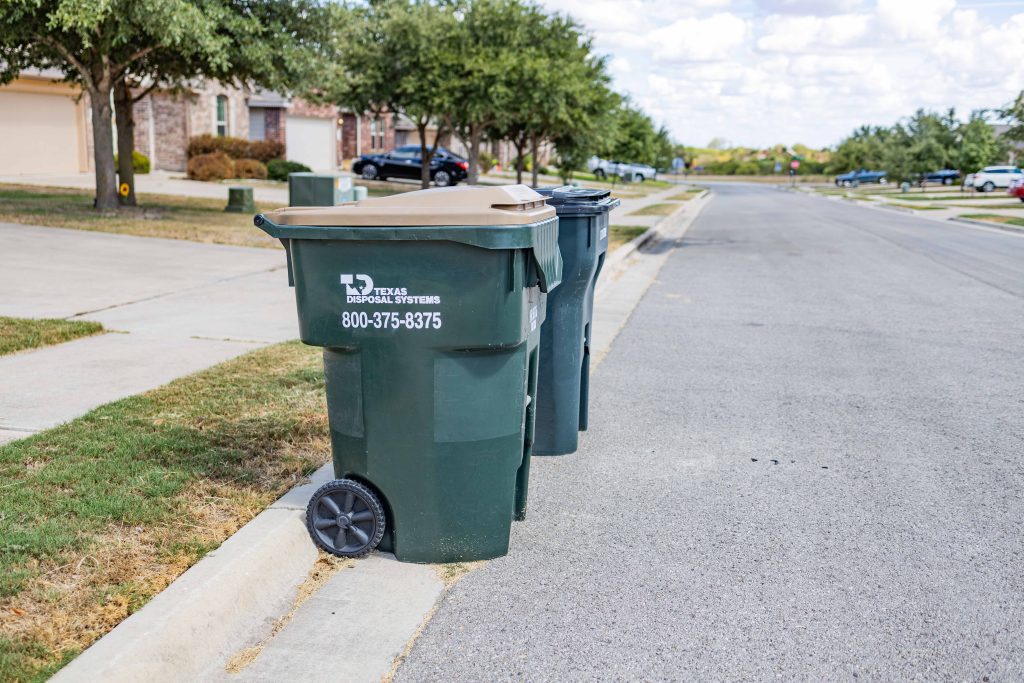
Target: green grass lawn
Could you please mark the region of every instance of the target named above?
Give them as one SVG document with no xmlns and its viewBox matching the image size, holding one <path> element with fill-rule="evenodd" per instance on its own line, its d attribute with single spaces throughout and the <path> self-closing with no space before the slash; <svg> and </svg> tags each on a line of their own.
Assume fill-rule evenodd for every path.
<svg viewBox="0 0 1024 683">
<path fill-rule="evenodd" d="M 948 207 L 938 206 L 918 205 L 895 202 L 883 202 L 881 206 L 892 206 L 910 209 L 917 211 L 938 210 L 942 210 Z"/>
<path fill-rule="evenodd" d="M 611 225 L 609 228 L 609 238 L 608 251 L 611 252 L 631 241 L 645 232 L 649 228 L 642 226 Z"/>
<path fill-rule="evenodd" d="M 0 356 L 24 350 L 66 342 L 77 338 L 101 333 L 104 329 L 100 323 L 85 321 L 71 321 L 60 319 L 26 319 L 0 316 Z"/>
<path fill-rule="evenodd" d="M 42 681 L 130 614 L 302 478 L 330 458 L 320 350 L 294 342 L 258 350 L 147 393 L 107 404 L 72 422 L 0 448 L 0 680 Z"/>
<path fill-rule="evenodd" d="M 681 205 L 672 203 L 657 203 L 642 207 L 628 214 L 632 216 L 667 216 L 673 213 L 679 209 Z"/>
<path fill-rule="evenodd" d="M 1024 217 L 1018 217 L 1002 215 L 988 214 L 965 214 L 960 217 L 966 218 L 1020 227 L 1024 227 Z"/>
<path fill-rule="evenodd" d="M 277 248 L 280 244 L 252 225 L 252 215 L 224 212 L 226 200 L 160 195 L 139 195 L 139 207 L 129 207 L 107 212 L 96 211 L 92 206 L 94 193 L 71 189 L 0 185 L 0 221 L 152 237 L 160 237 L 210 243 Z M 257 204 L 258 211 L 277 208 L 273 205 Z"/>
<path fill-rule="evenodd" d="M 985 194 L 970 192 L 966 193 L 949 195 L 932 195 L 921 193 L 909 193 L 905 195 L 900 195 L 900 201 L 954 201 L 977 200 L 1007 200 L 1006 195 Z"/>
<path fill-rule="evenodd" d="M 990 210 L 995 209 L 1004 210 L 1024 210 L 1024 203 L 1018 200 L 1011 203 L 979 205 L 963 204 L 952 204 L 952 206 L 963 208 L 971 208 L 979 210 Z"/>
</svg>

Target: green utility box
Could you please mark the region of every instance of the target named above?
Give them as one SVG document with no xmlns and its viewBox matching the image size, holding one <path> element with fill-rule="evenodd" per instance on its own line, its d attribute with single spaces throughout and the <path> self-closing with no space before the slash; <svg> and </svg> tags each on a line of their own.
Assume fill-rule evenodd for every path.
<svg viewBox="0 0 1024 683">
<path fill-rule="evenodd" d="M 332 206 L 353 200 L 352 177 L 329 173 L 295 172 L 288 175 L 289 191 L 289 206 Z"/>
<path fill-rule="evenodd" d="M 253 188 L 245 186 L 234 186 L 229 188 L 229 201 L 224 211 L 228 212 L 248 213 L 251 214 L 256 211 L 253 195 Z"/>
<path fill-rule="evenodd" d="M 548 292 L 560 284 L 562 268 L 555 211 L 534 190 L 520 186 L 458 187 L 418 191 L 326 208 L 289 208 L 256 217 L 256 225 L 282 242 L 287 251 L 290 283 L 295 287 L 301 340 L 324 349 L 325 380 L 336 480 L 325 485 L 311 499 L 306 518 L 312 539 L 324 550 L 342 556 L 361 556 L 378 544 L 406 562 L 452 562 L 491 558 L 507 553 L 511 521 L 524 515 L 531 453 L 540 334 Z"/>
<path fill-rule="evenodd" d="M 562 283 L 547 299 L 547 317 L 542 329 L 534 449 L 536 455 L 558 455 L 576 452 L 578 443 L 578 432 L 587 428 L 588 412 L 589 365 L 595 285 L 607 255 L 609 212 L 619 204 L 619 200 L 611 198 L 608 190 L 564 186 L 538 190 L 556 210 L 559 220 L 559 246 L 564 265 Z"/>
</svg>

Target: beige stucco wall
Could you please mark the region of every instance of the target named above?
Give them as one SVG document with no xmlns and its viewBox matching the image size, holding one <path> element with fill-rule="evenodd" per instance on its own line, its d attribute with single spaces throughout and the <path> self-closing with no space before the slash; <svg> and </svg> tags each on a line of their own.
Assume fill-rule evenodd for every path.
<svg viewBox="0 0 1024 683">
<path fill-rule="evenodd" d="M 89 170 L 87 142 L 87 121 L 84 98 L 78 98 L 78 91 L 70 86 L 47 78 L 30 76 L 20 78 L 8 85 L 0 88 L 0 148 L 0 168 L 4 174 L 61 173 L 77 173 Z"/>
</svg>

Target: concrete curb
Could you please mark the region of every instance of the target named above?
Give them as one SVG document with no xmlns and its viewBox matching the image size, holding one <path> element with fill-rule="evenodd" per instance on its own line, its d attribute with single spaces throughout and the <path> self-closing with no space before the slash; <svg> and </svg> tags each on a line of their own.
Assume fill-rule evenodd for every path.
<svg viewBox="0 0 1024 683">
<path fill-rule="evenodd" d="M 686 211 L 690 206 L 699 204 L 709 195 L 710 191 L 706 189 L 680 205 L 680 208 L 669 215 L 664 217 L 646 231 L 607 256 L 605 264 L 605 278 L 609 272 L 617 268 L 619 264 L 625 261 L 634 252 L 658 235 L 660 228 Z M 695 210 L 699 214 L 699 208 Z"/>
<path fill-rule="evenodd" d="M 254 631 L 269 630 L 278 616 L 287 612 L 318 555 L 305 530 L 304 513 L 306 502 L 317 486 L 334 477 L 330 463 L 315 472 L 310 483 L 295 487 L 174 581 L 148 603 L 92 645 L 55 675 L 52 681 L 98 681 L 117 682 L 197 680 L 212 661 L 226 661 Z"/>
<path fill-rule="evenodd" d="M 52 679 L 58 683 L 104 681 L 108 683 L 157 683 L 190 680 L 279 680 L 287 673 L 274 668 L 274 662 L 256 662 L 236 677 L 224 673 L 224 666 L 237 651 L 265 639 L 272 632 L 275 621 L 290 610 L 299 589 L 319 556 L 305 529 L 304 516 L 307 501 L 318 486 L 334 477 L 330 462 L 313 474 L 309 483 L 294 488 L 254 518 L 145 605 L 67 665 Z M 374 584 L 373 597 L 359 600 L 358 623 L 351 612 L 346 623 L 353 634 L 364 621 L 379 637 L 359 645 L 359 671 L 347 670 L 343 680 L 378 680 L 417 631 L 446 590 L 431 567 L 398 563 L 389 555 L 378 553 L 351 570 L 345 570 L 330 581 L 342 584 L 347 595 L 369 581 Z M 636 251 L 648 242 L 662 236 L 679 238 L 705 206 L 710 192 L 706 190 L 617 251 L 614 259 L 609 257 L 602 279 L 605 284 L 615 280 L 616 288 L 599 287 L 594 297 L 600 301 L 601 331 L 595 335 L 593 364 L 599 363 L 667 257 L 667 252 L 649 256 Z M 295 650 L 304 638 L 286 636 L 286 630 L 267 646 Z M 371 563 L 378 576 L 367 578 Z M 312 600 L 300 609 L 317 609 Z M 403 590 L 388 590 L 388 581 Z M 383 571 L 378 563 L 388 563 Z"/>
<path fill-rule="evenodd" d="M 904 209 L 900 207 L 891 207 L 887 209 L 880 204 L 846 199 L 853 205 L 875 210 L 893 210 L 907 213 L 921 219 L 944 224 L 952 222 L 961 224 L 974 229 L 983 229 L 1024 237 L 1024 228 L 1006 227 L 999 224 L 954 216 L 945 218 L 931 215 L 929 211 L 919 211 Z M 807 196 L 824 200 L 843 201 L 843 198 L 835 199 L 830 196 L 823 195 L 808 191 Z"/>
<path fill-rule="evenodd" d="M 1024 228 L 1020 227 L 1015 227 L 988 221 L 958 217 L 950 217 L 946 219 L 948 221 L 983 227 L 1013 234 L 1024 237 Z"/>
<path fill-rule="evenodd" d="M 595 293 L 594 320 L 594 333 L 591 345 L 591 368 L 595 370 L 609 350 L 616 336 L 627 323 L 634 309 L 656 278 L 672 249 L 658 250 L 651 253 L 639 251 L 635 248 L 624 258 L 620 259 L 610 268 L 606 268 Z M 676 212 L 648 231 L 649 235 L 644 242 L 661 239 L 680 240 L 714 195 L 706 191 L 700 197 L 688 201 L 684 210 Z"/>
</svg>

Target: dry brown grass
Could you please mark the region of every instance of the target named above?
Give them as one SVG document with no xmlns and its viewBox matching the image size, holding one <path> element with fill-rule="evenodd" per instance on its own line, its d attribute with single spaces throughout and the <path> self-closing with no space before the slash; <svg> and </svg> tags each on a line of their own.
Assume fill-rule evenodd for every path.
<svg viewBox="0 0 1024 683">
<path fill-rule="evenodd" d="M 67 661 L 136 610 L 188 568 L 326 460 L 330 453 L 319 353 L 295 342 L 256 351 L 143 395 L 108 404 L 64 426 L 0 448 L 0 551 L 0 670 L 8 680 L 44 680 Z"/>
</svg>

